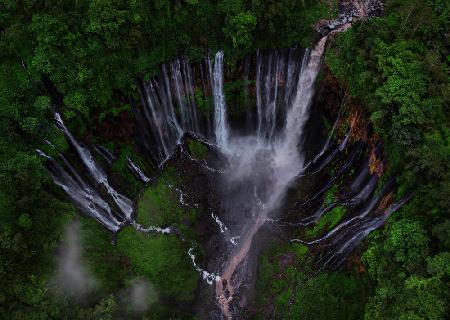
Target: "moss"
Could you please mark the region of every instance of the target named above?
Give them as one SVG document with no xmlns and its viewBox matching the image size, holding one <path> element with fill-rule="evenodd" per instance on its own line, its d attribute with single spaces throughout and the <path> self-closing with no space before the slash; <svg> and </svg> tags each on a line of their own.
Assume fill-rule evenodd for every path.
<svg viewBox="0 0 450 320">
<path fill-rule="evenodd" d="M 127 227 L 118 234 L 117 246 L 111 246 L 111 234 L 107 232 L 92 219 L 82 219 L 81 235 L 84 251 L 83 256 L 91 273 L 99 283 L 102 292 L 116 292 L 138 277 L 144 277 L 153 284 L 162 300 L 181 301 L 193 300 L 198 280 L 198 275 L 190 263 L 187 251 L 182 242 L 174 236 L 160 235 L 150 235 L 138 232 L 131 227 Z M 164 308 L 158 302 L 159 307 Z"/>
<path fill-rule="evenodd" d="M 288 303 L 293 297 L 298 275 L 298 270 L 305 262 L 305 256 L 308 251 L 308 247 L 302 244 L 292 243 L 291 244 L 275 245 L 268 248 L 264 251 L 260 259 L 260 263 L 258 269 L 258 277 L 256 283 L 256 289 L 257 295 L 255 301 L 258 308 L 264 311 L 256 315 L 256 319 L 266 319 L 268 314 L 274 314 L 281 315 L 275 311 L 276 306 L 288 305 Z M 273 310 L 266 310 L 270 308 Z"/>
<path fill-rule="evenodd" d="M 159 225 L 170 225 L 176 223 L 180 223 L 186 219 L 193 221 L 195 220 L 197 214 L 197 210 L 181 206 L 180 201 L 180 188 L 181 180 L 175 173 L 173 168 L 168 167 L 160 177 L 157 183 L 149 186 L 144 190 L 137 204 L 137 221 L 142 224 Z"/>
<path fill-rule="evenodd" d="M 119 290 L 125 286 L 126 281 L 135 277 L 135 275 L 129 265 L 127 256 L 118 250 L 117 247 L 111 245 L 111 239 L 112 235 L 108 232 L 94 220 L 86 218 L 81 220 L 81 224 L 80 235 L 84 250 L 83 257 L 86 262 L 90 272 L 99 283 L 101 290 L 108 292 L 113 292 Z"/>
<path fill-rule="evenodd" d="M 308 246 L 305 245 L 300 243 L 295 243 L 293 244 L 292 245 L 293 251 L 294 251 L 298 260 L 303 260 L 305 256 L 309 249 Z"/>
<path fill-rule="evenodd" d="M 306 245 L 298 243 L 290 243 L 292 244 L 276 245 L 270 247 L 263 252 L 259 266 L 258 273 L 258 280 L 257 284 L 269 283 L 272 288 L 268 291 L 276 291 L 280 287 L 278 283 L 269 280 L 273 278 L 284 269 L 288 269 L 291 267 L 296 265 L 304 260 L 309 248 Z M 288 256 L 288 263 L 281 262 Z"/>
<path fill-rule="evenodd" d="M 345 272 L 323 273 L 312 275 L 311 271 L 317 267 L 311 264 L 312 260 L 306 259 L 307 247 L 301 244 L 289 244 L 291 245 L 275 246 L 266 250 L 261 257 L 256 285 L 256 293 L 255 304 L 252 309 L 257 313 L 247 317 L 253 319 L 361 319 L 368 293 L 365 287 L 365 282 L 351 274 Z M 289 264 L 284 257 L 295 254 L 295 258 Z"/>
<path fill-rule="evenodd" d="M 200 142 L 192 139 L 189 139 L 188 143 L 188 147 L 190 154 L 196 158 L 200 159 L 205 158 L 208 152 L 208 147 Z"/>
<path fill-rule="evenodd" d="M 329 206 L 330 205 L 336 201 L 336 197 L 335 195 L 338 189 L 338 187 L 339 186 L 335 185 L 333 187 L 326 191 L 324 199 L 324 204 L 325 206 Z"/>
<path fill-rule="evenodd" d="M 316 237 L 321 232 L 327 229 L 331 229 L 334 227 L 341 221 L 345 214 L 347 209 L 343 206 L 337 206 L 330 211 L 323 215 L 313 228 L 306 231 L 306 236 L 309 237 Z"/>
<path fill-rule="evenodd" d="M 128 167 L 128 158 L 130 158 L 145 172 L 149 171 L 144 169 L 148 168 L 145 166 L 146 162 L 138 153 L 135 149 L 133 145 L 129 144 L 120 144 L 122 145 L 117 145 L 113 149 L 109 144 L 108 149 L 112 150 L 116 149 L 118 156 L 116 160 L 111 164 L 111 169 L 116 178 L 118 178 L 119 182 L 118 184 L 123 187 L 125 193 L 130 197 L 135 197 L 140 191 L 144 184 L 141 180 L 135 177 Z"/>
<path fill-rule="evenodd" d="M 251 81 L 241 80 L 234 80 L 236 81 L 231 81 L 224 84 L 224 91 L 230 117 L 231 116 L 239 116 L 244 114 L 249 106 L 247 102 L 247 97 L 245 91 L 243 90 L 243 86 L 251 84 Z"/>
<path fill-rule="evenodd" d="M 173 167 L 168 167 L 160 177 L 157 183 L 149 186 L 144 190 L 137 204 L 137 221 L 144 225 L 167 226 L 175 225 L 181 232 L 186 240 L 196 241 L 196 235 L 195 231 L 191 226 L 197 221 L 198 213 L 198 208 L 188 207 L 180 204 L 181 190 L 180 186 L 182 182 L 181 178 L 176 175 Z"/>
<path fill-rule="evenodd" d="M 181 315 L 174 305 L 166 306 L 164 301 L 172 301 L 179 302 L 193 300 L 199 276 L 192 266 L 187 253 L 188 248 L 175 236 L 167 235 L 151 235 L 138 232 L 131 227 L 127 227 L 119 233 L 116 246 L 111 246 L 111 234 L 103 229 L 98 223 L 91 219 L 82 219 L 81 230 L 81 237 L 84 251 L 83 255 L 90 272 L 98 282 L 102 293 L 119 292 L 122 288 L 127 287 L 136 277 L 143 277 L 152 283 L 158 293 L 159 301 L 152 305 L 152 310 L 158 309 L 156 319 L 165 319 L 167 315 L 171 317 Z M 186 318 L 183 313 L 182 319 Z"/>
<path fill-rule="evenodd" d="M 213 106 L 213 97 L 211 96 L 205 96 L 201 88 L 197 88 L 194 93 L 194 95 L 196 103 L 198 109 L 202 115 L 207 116 L 212 112 Z"/>
<path fill-rule="evenodd" d="M 134 278 L 141 276 L 149 280 L 156 288 L 162 301 L 189 301 L 193 299 L 199 276 L 192 266 L 187 251 L 186 242 L 181 242 L 176 236 L 147 234 L 138 232 L 131 227 L 124 228 L 118 235 L 116 247 L 110 245 L 111 235 L 90 219 L 83 219 L 83 239 L 86 249 L 86 260 L 95 277 L 100 281 L 101 287 L 109 292 L 118 290 L 123 287 Z M 145 188 L 137 205 L 137 221 L 145 225 L 153 225 L 162 226 L 176 224 L 185 236 L 186 239 L 193 239 L 195 235 L 192 229 L 183 224 L 186 219 L 195 220 L 198 211 L 179 205 L 179 193 L 175 190 L 181 185 L 182 179 L 176 175 L 174 168 L 168 167 L 160 176 L 157 183 Z"/>
<path fill-rule="evenodd" d="M 137 275 L 147 277 L 162 296 L 179 301 L 188 301 L 193 300 L 195 291 L 199 277 L 192 266 L 187 253 L 187 248 L 183 248 L 183 244 L 177 237 L 170 235 L 153 235 L 137 232 L 129 226 L 119 233 L 117 245 L 119 251 L 130 259 L 133 270 Z"/>
</svg>

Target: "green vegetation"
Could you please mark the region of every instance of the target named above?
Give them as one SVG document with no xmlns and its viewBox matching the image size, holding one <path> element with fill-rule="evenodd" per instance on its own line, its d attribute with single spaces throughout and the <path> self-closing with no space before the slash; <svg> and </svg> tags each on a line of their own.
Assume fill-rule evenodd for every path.
<svg viewBox="0 0 450 320">
<path fill-rule="evenodd" d="M 140 156 L 138 154 L 132 144 L 125 143 L 119 144 L 115 144 L 110 143 L 112 146 L 109 151 L 117 150 L 117 158 L 111 165 L 111 169 L 113 176 L 116 181 L 117 185 L 122 186 L 125 194 L 132 198 L 136 197 L 142 188 L 144 183 L 139 179 L 129 170 L 128 165 L 128 158 L 132 159 L 132 161 L 140 167 L 145 172 L 152 172 L 149 170 L 144 170 L 149 167 L 149 166 L 145 160 Z"/>
<path fill-rule="evenodd" d="M 367 284 L 358 275 L 344 272 L 324 273 L 314 275 L 310 272 L 311 268 L 310 259 L 306 258 L 307 247 L 299 244 L 294 244 L 269 248 L 262 256 L 258 272 L 258 278 L 256 286 L 257 293 L 255 309 L 258 310 L 255 318 L 260 319 L 272 318 L 277 319 L 360 319 L 364 312 L 364 305 L 368 297 Z"/>
<path fill-rule="evenodd" d="M 144 276 L 153 284 L 164 297 L 177 301 L 186 301 L 193 300 L 194 296 L 194 292 L 198 281 L 198 274 L 192 267 L 187 251 L 175 236 L 159 235 L 149 235 L 137 232 L 130 227 L 126 227 L 119 235 L 117 245 L 120 252 L 128 257 L 133 266 L 133 269 L 137 275 Z"/>
<path fill-rule="evenodd" d="M 365 319 L 410 319 L 413 315 L 418 319 L 444 319 L 448 309 L 449 294 L 448 290 L 450 271 L 450 252 L 430 253 L 429 239 L 424 229 L 417 221 L 402 219 L 392 224 L 384 234 L 385 238 L 381 235 L 371 243 L 363 258 L 368 267 L 369 275 L 377 284 L 375 294 L 370 299 L 366 307 Z"/>
<path fill-rule="evenodd" d="M 386 14 L 352 26 L 347 32 L 338 35 L 326 54 L 326 61 L 332 72 L 347 89 L 353 97 L 359 99 L 373 122 L 375 131 L 382 137 L 389 162 L 389 174 L 398 174 L 399 195 L 414 191 L 413 200 L 389 220 L 389 227 L 383 232 L 378 232 L 370 241 L 368 250 L 363 257 L 376 290 L 365 309 L 365 319 L 443 319 L 449 311 L 449 281 L 447 264 L 450 250 L 448 232 L 443 230 L 449 224 L 450 174 L 450 123 L 449 114 L 450 90 L 448 74 L 449 69 L 448 30 L 450 26 L 450 2 L 441 0 L 419 1 L 389 0 L 386 4 Z"/>
<path fill-rule="evenodd" d="M 234 81 L 228 82 L 224 84 L 224 90 L 228 112 L 230 116 L 245 116 L 245 111 L 246 113 L 247 108 L 251 106 L 247 101 L 249 97 L 243 88 L 245 86 L 250 84 L 250 81 L 240 80 L 236 80 Z"/>
<path fill-rule="evenodd" d="M 450 124 L 448 114 L 450 91 L 448 79 L 449 61 L 448 41 L 445 29 L 449 29 L 450 6 L 448 1 L 409 1 L 391 0 L 386 2 L 386 15 L 355 24 L 347 32 L 337 35 L 326 52 L 326 61 L 332 72 L 353 98 L 359 100 L 372 121 L 376 133 L 382 137 L 389 162 L 387 175 L 397 174 L 399 185 L 398 197 L 414 191 L 414 199 L 388 220 L 388 227 L 371 235 L 367 251 L 363 252 L 361 271 L 367 268 L 367 275 L 336 272 L 312 276 L 301 273 L 308 269 L 307 265 L 295 272 L 286 267 L 281 268 L 274 253 L 264 256 L 260 266 L 259 285 L 259 305 L 261 319 L 270 314 L 272 318 L 299 319 L 445 319 L 449 311 L 449 264 L 450 254 L 448 204 L 450 197 L 449 173 L 450 147 Z M 326 228 L 336 224 L 345 213 L 340 206 L 322 217 L 313 228 L 306 231 L 308 236 L 316 236 Z M 325 195 L 325 206 L 335 202 L 335 190 L 331 189 Z"/>
<path fill-rule="evenodd" d="M 135 274 L 147 277 L 164 298 L 173 301 L 188 301 L 193 299 L 198 280 L 198 274 L 192 266 L 187 253 L 189 248 L 175 236 L 161 235 L 151 235 L 138 232 L 131 227 L 127 227 L 119 233 L 117 246 L 122 255 L 126 256 L 130 261 Z M 157 183 L 148 186 L 140 196 L 137 206 L 137 221 L 145 226 L 175 226 L 181 230 L 184 236 L 194 238 L 192 229 L 186 225 L 195 222 L 197 213 L 195 209 L 182 208 L 179 202 L 179 195 L 176 190 L 182 180 L 176 174 L 174 168 L 167 166 L 160 176 Z"/>
<path fill-rule="evenodd" d="M 316 237 L 325 230 L 330 230 L 334 227 L 341 221 L 345 214 L 347 210 L 345 206 L 337 206 L 331 210 L 321 217 L 317 223 L 316 223 L 312 229 L 306 230 L 306 237 Z"/>
<path fill-rule="evenodd" d="M 101 312 L 115 320 L 118 316 L 127 317 L 133 317 L 133 313 L 123 309 L 117 296 L 108 293 L 118 293 L 137 279 L 144 276 L 156 290 L 157 301 L 151 301 L 156 297 L 149 297 L 150 311 L 146 316 L 152 319 L 163 319 L 173 317 L 182 317 L 182 319 L 192 319 L 190 315 L 178 312 L 174 303 L 191 300 L 198 281 L 198 274 L 190 267 L 190 263 L 186 248 L 182 247 L 179 240 L 173 236 L 149 235 L 137 232 L 129 226 L 119 234 L 116 246 L 111 246 L 111 235 L 105 232 L 99 224 L 90 219 L 81 219 L 81 234 L 84 251 L 83 257 L 90 272 L 95 278 L 98 283 L 98 294 L 101 299 L 94 307 L 95 311 L 104 308 L 106 303 L 110 306 Z M 84 315 L 92 319 L 97 319 L 94 315 L 86 315 L 93 310 L 79 309 L 72 313 L 72 317 L 82 319 Z M 60 315 L 67 315 L 69 311 L 61 308 Z M 61 300 L 52 303 L 61 304 Z"/>
<path fill-rule="evenodd" d="M 196 105 L 199 111 L 199 113 L 205 116 L 209 115 L 212 112 L 213 108 L 213 97 L 211 96 L 205 96 L 201 88 L 197 88 L 194 93 L 194 94 Z"/>
<path fill-rule="evenodd" d="M 329 188 L 325 194 L 325 195 L 323 203 L 324 203 L 324 206 L 328 206 L 332 204 L 336 201 L 336 193 L 338 190 L 338 185 L 336 184 L 334 184 L 330 189 Z"/>
<path fill-rule="evenodd" d="M 149 185 L 142 193 L 137 204 L 137 221 L 144 225 L 168 226 L 176 224 L 178 229 L 191 233 L 187 226 L 195 222 L 197 217 L 197 210 L 193 208 L 184 207 L 180 204 L 181 178 L 177 176 L 173 167 L 167 167 L 160 176 L 157 183 Z"/>
<path fill-rule="evenodd" d="M 125 286 L 126 282 L 136 277 L 129 266 L 128 260 L 127 256 L 121 253 L 116 246 L 111 246 L 111 234 L 104 232 L 103 227 L 99 225 L 96 221 L 85 218 L 81 220 L 81 228 L 80 235 L 84 250 L 83 257 L 90 272 L 95 278 L 101 290 L 105 292 L 116 292 Z"/>
<path fill-rule="evenodd" d="M 149 279 L 158 291 L 159 299 L 145 317 L 149 319 L 193 319 L 178 309 L 191 302 L 199 278 L 189 262 L 186 245 L 196 236 L 191 224 L 197 219 L 197 211 L 179 208 L 179 195 L 170 186 L 180 182 L 170 171 L 162 174 L 156 183 L 144 190 L 140 199 L 138 220 L 145 225 L 176 225 L 188 240 L 185 244 L 171 236 L 146 235 L 127 228 L 118 235 L 117 247 L 111 245 L 110 234 L 91 220 L 81 219 L 84 258 L 100 285 L 90 301 L 78 305 L 66 297 L 54 297 L 49 286 L 54 272 L 54 253 L 67 224 L 76 214 L 61 189 L 54 185 L 41 159 L 33 149 L 38 148 L 53 156 L 69 150 L 61 132 L 54 127 L 53 110 L 60 111 L 75 136 L 105 144 L 119 156 L 111 169 L 114 183 L 123 187 L 127 195 L 135 197 L 143 186 L 127 169 L 127 155 L 143 168 L 152 169 L 130 144 L 133 128 L 121 133 L 114 129 L 131 123 L 131 108 L 139 99 L 136 79 L 148 79 L 156 73 L 160 64 L 182 54 L 193 60 L 203 57 L 205 51 L 223 49 L 231 70 L 237 61 L 257 48 L 310 46 L 315 38 L 311 26 L 319 20 L 337 16 L 337 1 L 290 0 L 270 1 L 253 0 L 183 1 L 80 0 L 72 1 L 5 1 L 0 5 L 0 315 L 6 319 L 110 319 L 135 317 L 124 313 L 120 300 L 120 291 L 140 275 Z M 414 199 L 389 220 L 386 228 L 371 237 L 363 257 L 368 276 L 346 272 L 312 275 L 306 247 L 293 244 L 272 248 L 262 256 L 257 285 L 259 318 L 311 319 L 444 319 L 449 312 L 450 190 L 449 54 L 448 41 L 450 6 L 447 0 L 387 0 L 385 16 L 357 23 L 345 33 L 338 34 L 327 49 L 326 64 L 353 98 L 360 101 L 373 123 L 375 132 L 382 138 L 388 160 L 388 175 L 398 174 L 399 196 L 414 191 Z M 240 89 L 242 82 L 230 82 L 225 87 L 233 115 L 241 114 L 247 98 Z M 338 206 L 323 217 L 309 233 L 314 236 L 337 224 L 346 212 Z M 195 97 L 203 114 L 211 111 L 211 99 L 196 89 Z M 188 146 L 194 155 L 203 157 L 206 150 L 197 143 Z M 328 206 L 335 200 L 336 190 L 331 190 L 325 196 Z M 55 145 L 55 149 L 44 143 L 45 138 Z M 106 135 L 104 127 L 114 128 Z"/>
<path fill-rule="evenodd" d="M 191 155 L 198 159 L 202 159 L 205 158 L 208 152 L 208 147 L 204 144 L 196 140 L 190 139 L 189 140 L 187 143 L 189 151 Z"/>
<path fill-rule="evenodd" d="M 282 308 L 286 306 L 294 293 L 293 288 L 298 273 L 296 267 L 300 265 L 305 258 L 308 248 L 301 244 L 291 244 L 293 245 L 274 246 L 267 249 L 262 256 L 259 264 L 258 273 L 259 278 L 257 279 L 256 289 L 258 293 L 257 300 L 258 305 L 268 305 L 273 304 L 275 308 Z M 263 313 L 260 317 L 264 318 L 268 314 Z"/>
</svg>

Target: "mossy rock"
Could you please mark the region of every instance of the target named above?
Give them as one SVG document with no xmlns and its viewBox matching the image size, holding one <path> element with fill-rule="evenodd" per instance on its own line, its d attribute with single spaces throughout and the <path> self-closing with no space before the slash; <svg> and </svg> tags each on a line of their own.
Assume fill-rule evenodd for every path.
<svg viewBox="0 0 450 320">
<path fill-rule="evenodd" d="M 176 173 L 174 167 L 167 167 L 157 180 L 158 181 L 151 184 L 144 189 L 139 198 L 137 204 L 137 221 L 144 225 L 148 225 L 167 226 L 175 224 L 191 225 L 197 217 L 197 212 L 196 208 L 191 208 L 182 204 L 180 200 L 182 180 Z"/>
<path fill-rule="evenodd" d="M 117 244 L 118 250 L 128 257 L 131 263 L 133 270 L 137 275 L 146 277 L 155 287 L 164 298 L 179 301 L 189 301 L 193 300 L 199 277 L 198 273 L 194 270 L 187 253 L 188 248 L 175 236 L 171 235 L 163 235 L 147 234 L 138 232 L 131 227 L 127 227 L 118 234 Z"/>
<path fill-rule="evenodd" d="M 331 210 L 321 217 L 314 227 L 306 230 L 306 237 L 315 237 L 325 230 L 330 230 L 336 226 L 343 218 L 347 211 L 346 207 L 342 206 L 337 206 Z"/>
<path fill-rule="evenodd" d="M 187 142 L 189 153 L 194 157 L 198 159 L 205 159 L 208 153 L 208 147 L 204 144 L 196 140 L 192 139 L 188 139 Z"/>
</svg>

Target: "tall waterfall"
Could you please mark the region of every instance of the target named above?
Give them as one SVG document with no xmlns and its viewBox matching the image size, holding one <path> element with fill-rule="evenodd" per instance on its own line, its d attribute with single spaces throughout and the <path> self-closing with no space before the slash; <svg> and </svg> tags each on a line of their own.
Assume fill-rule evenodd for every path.
<svg viewBox="0 0 450 320">
<path fill-rule="evenodd" d="M 212 60 L 208 55 L 203 61 L 189 64 L 185 58 L 179 58 L 172 62 L 162 65 L 159 74 L 148 82 L 142 85 L 141 92 L 143 107 L 135 111 L 144 144 L 149 145 L 148 150 L 158 162 L 162 162 L 172 153 L 183 133 L 189 132 L 215 143 L 220 147 L 226 149 L 233 134 L 228 122 L 224 90 L 224 56 L 223 51 L 218 51 Z M 247 112 L 250 119 L 255 122 L 256 137 L 261 141 L 273 142 L 282 131 L 285 126 L 288 111 L 294 100 L 302 62 L 301 56 L 307 57 L 308 53 L 300 49 L 278 49 L 280 50 L 258 51 L 255 58 L 255 82 L 256 112 L 255 116 Z M 247 95 L 249 91 L 248 85 L 249 59 L 245 67 L 248 73 L 244 76 Z"/>
<path fill-rule="evenodd" d="M 96 190 L 87 180 L 82 178 L 66 159 L 61 155 L 63 161 L 66 168 L 61 165 L 54 159 L 46 154 L 41 150 L 37 150 L 38 154 L 48 159 L 47 164 L 48 169 L 52 175 L 54 183 L 63 189 L 69 198 L 81 212 L 93 218 L 109 230 L 116 233 L 120 228 L 123 221 L 123 217 L 113 209 L 110 206 L 100 195 Z"/>
<path fill-rule="evenodd" d="M 228 128 L 226 110 L 225 100 L 223 88 L 223 50 L 216 53 L 214 66 L 213 77 L 213 84 L 214 106 L 214 125 L 216 141 L 219 147 L 226 149 L 228 142 Z"/>
<path fill-rule="evenodd" d="M 253 217 L 250 223 L 241 236 L 242 241 L 232 253 L 225 266 L 221 275 L 221 280 L 216 283 L 216 294 L 218 302 L 223 314 L 227 319 L 231 319 L 232 315 L 230 307 L 237 284 L 233 282 L 235 274 L 247 256 L 255 234 L 265 222 L 269 215 L 278 208 L 291 182 L 299 173 L 303 166 L 304 159 L 299 152 L 298 144 L 302 141 L 304 126 L 309 114 L 309 109 L 314 92 L 315 81 L 320 68 L 320 64 L 327 37 L 323 37 L 312 51 L 306 51 L 303 61 L 295 97 L 287 115 L 287 120 L 282 137 L 272 143 L 249 139 L 244 142 L 238 141 L 235 147 L 230 141 L 230 149 L 234 151 L 233 157 L 238 159 L 230 162 L 236 164 L 230 168 L 230 174 L 226 180 L 226 184 L 240 183 L 243 176 L 249 177 L 250 185 L 254 185 L 256 202 L 254 200 Z M 260 162 L 260 153 L 265 152 L 267 160 Z M 242 210 L 242 206 L 238 205 L 233 210 Z M 258 130 L 256 140 L 260 140 L 260 130 Z M 233 202 L 240 202 L 237 197 Z M 251 201 L 249 197 L 243 201 Z M 235 173 L 235 179 L 233 182 L 233 173 Z"/>
<path fill-rule="evenodd" d="M 88 148 L 76 140 L 64 123 L 59 113 L 55 113 L 55 117 L 56 125 L 61 129 L 68 140 L 77 153 L 86 170 L 85 174 L 80 174 L 69 161 L 62 154 L 58 154 L 62 161 L 62 164 L 39 149 L 35 149 L 39 155 L 47 160 L 46 165 L 52 176 L 55 184 L 62 188 L 73 203 L 83 214 L 93 218 L 113 233 L 117 232 L 127 224 L 131 225 L 138 231 L 146 233 L 161 233 L 165 234 L 173 232 L 170 228 L 162 228 L 155 226 L 142 226 L 134 220 L 133 213 L 133 204 L 131 200 L 119 192 L 109 183 L 107 174 Z M 150 180 L 134 162 L 128 157 L 128 167 L 140 180 L 146 183 Z M 110 165 L 115 158 L 113 154 L 105 148 L 100 146 L 93 147 Z"/>
<path fill-rule="evenodd" d="M 140 82 L 142 106 L 134 108 L 140 143 L 160 164 L 183 146 L 181 138 L 185 132 L 189 132 L 220 149 L 226 158 L 220 170 L 210 169 L 205 159 L 189 159 L 219 176 L 216 180 L 221 203 L 212 216 L 220 228 L 221 234 L 226 241 L 222 252 L 211 259 L 210 267 L 214 268 L 213 274 L 198 266 L 191 248 L 189 254 L 196 270 L 206 276 L 208 282 L 215 283 L 215 296 L 222 313 L 227 319 L 231 319 L 241 279 L 245 277 L 244 273 L 255 234 L 267 221 L 274 220 L 293 181 L 312 167 L 317 172 L 346 149 L 353 129 L 348 130 L 344 140 L 330 153 L 328 149 L 332 139 L 330 134 L 316 159 L 305 165 L 304 151 L 305 126 L 309 116 L 327 37 L 323 37 L 312 50 L 304 50 L 302 58 L 300 49 L 258 51 L 253 62 L 246 61 L 244 68 L 244 79 L 256 82 L 245 81 L 245 92 L 252 94 L 256 101 L 256 108 L 250 118 L 254 123 L 243 133 L 238 133 L 229 123 L 233 123 L 233 116 L 228 112 L 224 92 L 224 55 L 221 50 L 215 54 L 214 61 L 209 57 L 196 64 L 181 58 L 161 66 L 160 73 L 146 83 Z M 110 183 L 106 172 L 91 152 L 92 148 L 78 141 L 66 127 L 60 115 L 55 113 L 56 125 L 62 130 L 83 165 L 83 174 L 79 173 L 63 155 L 57 160 L 37 149 L 38 154 L 47 159 L 47 166 L 56 184 L 62 188 L 80 211 L 95 219 L 112 232 L 117 232 L 127 223 L 142 232 L 170 233 L 176 229 L 140 226 L 133 218 L 133 202 L 115 189 Z M 379 179 L 375 176 L 369 177 L 368 169 L 362 171 L 349 187 L 352 198 L 346 204 L 359 208 L 357 214 L 341 222 L 321 238 L 307 242 L 297 239 L 308 244 L 325 243 L 335 250 L 322 257 L 326 265 L 338 264 L 371 231 L 383 224 L 391 212 L 402 205 L 403 201 L 393 205 L 380 215 L 376 210 L 385 193 L 373 196 Z M 312 202 L 321 197 L 332 185 L 336 179 L 352 165 L 356 150 L 327 184 L 307 200 Z M 296 225 L 305 225 L 314 223 L 324 214 L 339 204 L 334 203 L 327 206 L 322 206 L 310 217 L 305 218 Z M 139 180 L 147 184 L 151 179 L 128 157 L 128 167 Z M 93 146 L 96 153 L 104 158 L 109 165 L 115 160 L 114 155 L 100 146 Z M 337 128 L 337 119 L 331 132 Z"/>
<path fill-rule="evenodd" d="M 258 51 L 256 57 L 256 81 L 255 85 L 256 93 L 257 121 L 257 138 L 266 139 L 270 141 L 275 137 L 277 128 L 284 124 L 287 109 L 291 106 L 292 100 L 295 95 L 295 91 L 298 79 L 296 76 L 300 71 L 301 66 L 298 62 L 299 58 L 299 49 L 291 49 L 287 50 L 271 50 L 267 52 L 262 51 Z"/>
<path fill-rule="evenodd" d="M 155 157 L 159 163 L 171 155 L 179 139 L 184 132 L 191 132 L 199 136 L 206 136 L 210 130 L 202 123 L 198 108 L 196 104 L 194 78 L 192 66 L 184 58 L 180 58 L 170 63 L 163 64 L 159 74 L 147 83 L 143 84 L 141 89 L 142 103 L 142 110 L 138 110 L 136 116 L 140 123 L 145 123 L 144 130 L 150 130 L 155 141 L 152 147 L 156 150 L 157 155 Z M 145 118 L 144 122 L 139 118 Z"/>
<path fill-rule="evenodd" d="M 133 211 L 132 205 L 132 201 L 118 192 L 112 187 L 108 181 L 108 178 L 101 166 L 99 166 L 95 159 L 89 150 L 81 145 L 72 135 L 65 125 L 62 119 L 58 113 L 55 114 L 55 119 L 58 126 L 63 132 L 77 152 L 82 161 L 89 172 L 91 177 L 94 179 L 97 184 L 101 185 L 105 188 L 107 192 L 114 202 L 118 207 L 125 220 L 130 219 Z"/>
</svg>

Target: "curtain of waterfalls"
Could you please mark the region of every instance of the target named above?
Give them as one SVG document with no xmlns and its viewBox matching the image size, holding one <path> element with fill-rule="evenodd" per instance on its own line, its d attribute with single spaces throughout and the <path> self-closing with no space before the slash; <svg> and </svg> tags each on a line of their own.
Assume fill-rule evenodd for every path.
<svg viewBox="0 0 450 320">
<path fill-rule="evenodd" d="M 219 170 L 211 169 L 206 162 L 188 158 L 217 176 L 221 195 L 221 215 L 211 214 L 226 239 L 225 258 L 217 263 L 213 274 L 198 266 L 191 248 L 189 254 L 195 268 L 209 284 L 215 284 L 215 295 L 222 314 L 230 320 L 233 315 L 233 305 L 247 261 L 254 237 L 262 225 L 270 220 L 276 220 L 279 209 L 292 182 L 302 175 L 311 174 L 308 170 L 313 167 L 318 172 L 346 149 L 352 133 L 350 127 L 343 141 L 332 151 L 332 134 L 336 130 L 341 111 L 320 153 L 310 163 L 305 164 L 304 148 L 305 128 L 315 91 L 315 82 L 319 72 L 327 37 L 323 37 L 314 48 L 305 50 L 302 57 L 299 49 L 258 51 L 253 62 L 254 72 L 250 71 L 250 62 L 246 60 L 243 76 L 245 80 L 254 79 L 254 90 L 245 82 L 245 93 L 253 92 L 256 102 L 251 129 L 239 134 L 230 128 L 224 85 L 224 54 L 221 50 L 215 54 L 214 61 L 209 57 L 196 64 L 191 64 L 184 57 L 163 65 L 159 74 L 148 82 L 140 84 L 142 105 L 135 112 L 141 145 L 151 152 L 159 164 L 170 158 L 181 145 L 183 135 L 188 132 L 210 146 L 221 150 L 226 159 Z M 90 150 L 93 150 L 109 164 L 116 160 L 113 154 L 101 146 L 85 146 L 74 137 L 65 125 L 60 115 L 55 113 L 56 125 L 61 129 L 83 165 L 83 175 L 61 154 L 59 162 L 38 149 L 38 154 L 47 159 L 47 166 L 56 184 L 61 187 L 81 212 L 95 219 L 112 232 L 117 232 L 128 223 L 141 232 L 171 233 L 172 229 L 152 226 L 146 227 L 140 225 L 133 219 L 133 202 L 115 189 L 111 184 L 105 171 Z M 369 174 L 366 164 L 350 186 L 350 195 L 346 205 L 360 208 L 357 214 L 341 222 L 334 228 L 318 239 L 307 242 L 295 238 L 312 246 L 319 243 L 334 248 L 322 257 L 323 266 L 338 265 L 368 233 L 382 225 L 390 213 L 402 205 L 404 201 L 393 205 L 381 214 L 373 214 L 387 191 L 374 195 L 379 178 Z M 354 151 L 330 181 L 307 201 L 316 201 L 352 165 L 358 151 Z M 334 203 L 328 206 L 322 206 L 311 215 L 295 225 L 302 226 L 312 224 L 339 204 Z M 128 157 L 128 167 L 139 180 L 148 183 L 151 179 Z"/>
</svg>

